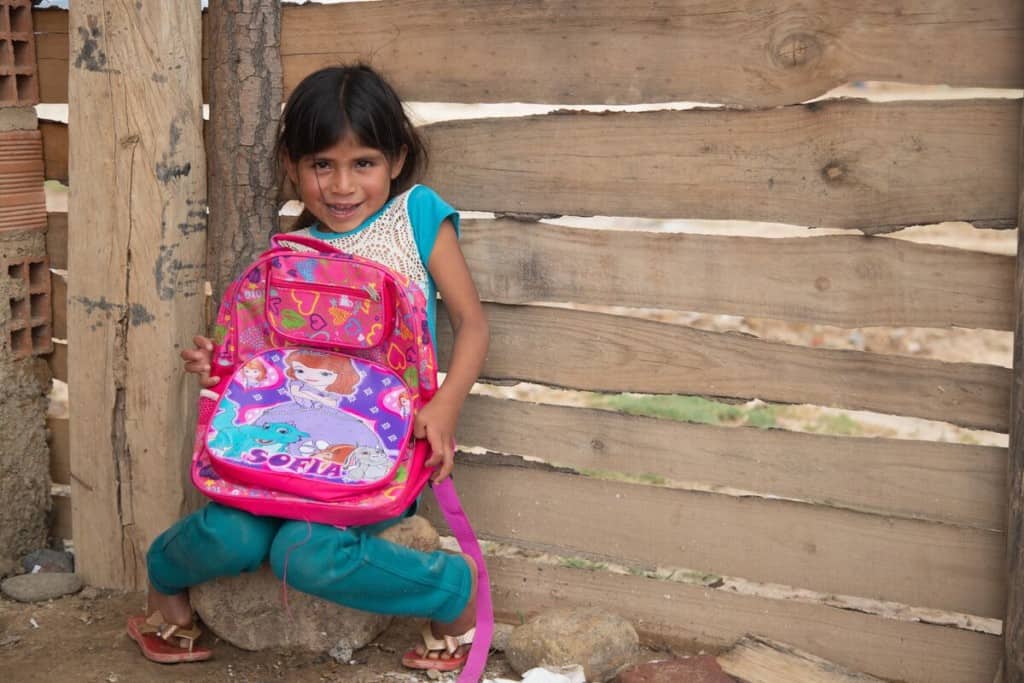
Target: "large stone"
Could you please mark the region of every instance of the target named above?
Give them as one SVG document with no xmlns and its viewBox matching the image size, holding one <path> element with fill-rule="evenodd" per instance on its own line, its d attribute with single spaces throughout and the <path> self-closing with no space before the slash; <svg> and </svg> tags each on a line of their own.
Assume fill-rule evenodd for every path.
<svg viewBox="0 0 1024 683">
<path fill-rule="evenodd" d="M 11 577 L 0 583 L 0 591 L 12 599 L 24 602 L 39 602 L 56 598 L 79 591 L 83 584 L 81 578 L 71 573 L 61 573 L 42 572 L 34 574 L 25 574 Z"/>
<path fill-rule="evenodd" d="M 539 615 L 526 624 L 515 629 L 508 644 L 506 655 L 512 667 L 520 674 L 535 667 L 557 667 L 578 664 L 583 666 L 587 681 L 601 682 L 609 680 L 635 660 L 639 650 L 639 638 L 632 624 L 617 615 L 591 608 L 554 609 Z"/>
<path fill-rule="evenodd" d="M 265 564 L 260 570 L 235 577 L 220 579 L 192 588 L 190 592 L 193 606 L 206 625 L 221 638 L 243 649 L 291 648 L 329 654 L 337 660 L 351 659 L 351 652 L 368 644 L 390 625 L 391 617 L 353 610 L 291 589 L 287 593 L 288 609 L 283 606 L 281 582 Z M 440 547 L 437 531 L 422 517 L 411 517 L 383 532 L 381 537 L 423 551 L 431 551 Z"/>
<path fill-rule="evenodd" d="M 28 553 L 21 561 L 24 572 L 62 572 L 69 573 L 74 571 L 74 560 L 72 555 L 65 551 L 59 551 L 46 548 Z"/>
</svg>

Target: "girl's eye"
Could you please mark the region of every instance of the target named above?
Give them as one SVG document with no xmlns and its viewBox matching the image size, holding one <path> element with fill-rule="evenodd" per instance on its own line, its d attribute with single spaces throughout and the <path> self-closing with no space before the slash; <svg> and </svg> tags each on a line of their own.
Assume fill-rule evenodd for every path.
<svg viewBox="0 0 1024 683">
<path fill-rule="evenodd" d="M 331 373 L 327 371 L 321 371 L 320 373 L 321 377 L 326 377 L 330 376 Z"/>
<path fill-rule="evenodd" d="M 370 168 L 374 166 L 374 162 L 368 159 L 361 159 L 356 162 L 356 168 Z"/>
<path fill-rule="evenodd" d="M 326 160 L 321 159 L 317 159 L 313 161 L 313 165 L 314 169 L 319 170 L 324 170 L 330 168 L 330 163 Z"/>
</svg>

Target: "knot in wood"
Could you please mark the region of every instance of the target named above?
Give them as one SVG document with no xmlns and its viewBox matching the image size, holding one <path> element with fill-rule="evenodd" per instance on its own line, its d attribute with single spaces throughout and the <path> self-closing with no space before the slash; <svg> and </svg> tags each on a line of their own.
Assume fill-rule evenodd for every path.
<svg viewBox="0 0 1024 683">
<path fill-rule="evenodd" d="M 821 172 L 822 177 L 826 183 L 833 184 L 838 183 L 848 175 L 848 169 L 844 163 L 837 161 L 832 161 L 825 165 Z"/>
<path fill-rule="evenodd" d="M 815 288 L 819 291 L 823 292 L 828 290 L 831 286 L 831 282 L 829 278 L 825 276 L 819 276 L 814 283 Z"/>
<path fill-rule="evenodd" d="M 796 32 L 785 35 L 772 46 L 772 59 L 779 66 L 786 69 L 801 68 L 816 63 L 820 58 L 822 53 L 821 44 L 817 37 L 813 34 L 804 32 Z"/>
</svg>

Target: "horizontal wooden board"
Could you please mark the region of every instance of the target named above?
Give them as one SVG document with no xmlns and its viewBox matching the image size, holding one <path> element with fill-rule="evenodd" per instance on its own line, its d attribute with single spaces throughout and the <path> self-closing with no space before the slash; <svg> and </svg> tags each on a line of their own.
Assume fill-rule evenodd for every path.
<svg viewBox="0 0 1024 683">
<path fill-rule="evenodd" d="M 832 100 L 821 103 L 752 111 L 722 110 L 592 113 L 569 112 L 538 116 L 442 122 L 423 128 L 431 148 L 430 184 L 462 210 L 591 216 L 596 215 L 745 220 L 883 231 L 901 226 L 958 220 L 1005 227 L 1016 225 L 1018 132 L 1022 106 L 1018 100 L 977 100 L 874 103 L 861 100 Z"/>
<path fill-rule="evenodd" d="M 71 506 L 71 500 L 70 496 L 54 496 L 52 499 L 52 505 L 50 513 L 50 534 L 52 538 L 56 540 L 63 539 L 73 540 L 73 532 Z"/>
<path fill-rule="evenodd" d="M 57 180 L 65 184 L 68 184 L 68 125 L 62 122 L 42 119 L 39 122 L 39 129 L 42 135 L 45 170 L 45 179 L 50 180 Z"/>
<path fill-rule="evenodd" d="M 631 621 L 646 641 L 673 645 L 689 650 L 698 644 L 714 649 L 725 648 L 748 633 L 755 633 L 799 647 L 843 666 L 892 680 L 937 683 L 991 682 L 1002 653 L 1002 638 L 953 628 L 896 620 L 812 604 L 762 598 L 633 576 L 541 565 L 518 559 L 490 557 L 486 559 L 492 581 L 496 615 L 513 625 L 547 610 L 572 605 L 587 605 L 609 610 Z"/>
<path fill-rule="evenodd" d="M 909 225 L 961 220 L 989 227 L 1011 227 L 1016 224 L 1016 161 L 1021 104 L 1019 100 L 974 100 L 927 102 L 870 103 L 859 100 L 835 100 L 824 103 L 756 111 L 702 110 L 604 114 L 566 113 L 532 117 L 447 122 L 424 127 L 431 149 L 430 183 L 462 210 L 561 215 L 605 215 L 764 221 L 887 232 Z M 61 146 L 51 141 L 47 161 L 59 175 Z M 53 139 L 62 124 L 48 124 Z"/>
<path fill-rule="evenodd" d="M 695 492 L 600 480 L 532 467 L 481 464 L 476 457 L 464 454 L 456 468 L 456 480 L 464 507 L 479 537 L 557 554 L 610 560 L 628 565 L 678 567 L 813 590 L 1001 618 L 1005 609 L 1005 534 L 920 521 L 892 518 L 793 502 Z M 423 513 L 435 523 L 443 524 L 432 498 Z M 506 456 L 500 459 L 521 465 L 521 460 Z"/>
<path fill-rule="evenodd" d="M 684 100 L 759 105 L 786 104 L 810 99 L 851 80 L 881 80 L 1020 88 L 1024 82 L 1019 66 L 1024 60 L 1024 11 L 1011 0 L 959 3 L 919 0 L 910 6 L 879 0 L 852 3 L 800 2 L 796 0 L 714 0 L 697 4 L 683 0 L 654 3 L 633 0 L 527 3 L 511 0 L 451 4 L 442 0 L 285 7 L 282 19 L 282 55 L 288 91 L 305 74 L 324 65 L 364 59 L 389 72 L 406 98 L 431 101 L 510 101 L 606 104 Z"/>
<path fill-rule="evenodd" d="M 67 244 L 68 214 L 64 212 L 47 212 L 47 221 L 46 249 L 51 269 L 67 270 Z"/>
<path fill-rule="evenodd" d="M 51 284 L 52 328 L 52 336 L 59 339 L 68 339 L 67 316 L 67 282 L 66 277 L 52 272 L 50 276 Z"/>
<path fill-rule="evenodd" d="M 39 86 L 40 103 L 67 103 L 69 58 L 68 11 L 61 9 L 34 9 L 32 13 L 33 29 L 35 33 L 37 78 Z"/>
<path fill-rule="evenodd" d="M 50 454 L 50 475 L 53 482 L 60 484 L 71 484 L 70 470 L 69 420 L 53 417 L 47 417 L 48 443 Z"/>
<path fill-rule="evenodd" d="M 802 434 L 775 429 L 718 427 L 627 415 L 608 411 L 538 404 L 470 395 L 459 418 L 459 445 L 530 457 L 588 472 L 613 472 L 656 480 L 660 478 L 685 485 L 738 490 L 896 516 L 928 519 L 986 529 L 1006 529 L 1006 449 L 1002 448 L 878 438 L 855 438 Z"/>
<path fill-rule="evenodd" d="M 68 382 L 67 349 L 67 342 L 62 342 L 54 341 L 53 346 L 53 350 L 46 358 L 48 364 L 53 378 L 64 382 Z"/>
<path fill-rule="evenodd" d="M 1009 88 L 1024 87 L 1019 65 L 1024 57 L 1024 12 L 1015 0 L 987 0 L 968 4 L 918 0 L 911 9 L 880 0 L 847 5 L 771 0 L 715 0 L 696 7 L 682 0 L 653 5 L 636 1 L 532 4 L 505 0 L 453 5 L 442 0 L 407 0 L 400 2 L 283 7 L 281 55 L 288 92 L 304 75 L 322 66 L 361 59 L 386 72 L 406 99 L 429 101 L 488 102 L 510 101 L 607 104 L 689 100 L 754 105 L 790 104 L 815 97 L 850 81 L 879 80 Z M 66 11 L 34 10 L 41 102 L 66 102 L 69 46 Z"/>
<path fill-rule="evenodd" d="M 591 391 L 667 394 L 694 394 L 859 409 L 945 421 L 981 429 L 1007 432 L 1011 371 L 1007 368 L 969 363 L 956 363 L 856 351 L 807 348 L 760 340 L 746 335 L 710 332 L 670 324 L 606 314 L 542 307 L 486 304 L 485 311 L 490 323 L 491 341 L 482 376 L 494 380 L 518 380 Z M 437 324 L 442 370 L 451 347 L 451 331 L 443 310 Z"/>
<path fill-rule="evenodd" d="M 1014 324 L 1013 289 L 1015 258 L 890 239 L 850 236 L 774 239 L 583 229 L 501 219 L 463 221 L 461 243 L 483 299 L 504 303 L 557 302 L 657 308 L 804 321 L 847 327 L 873 326 L 972 327 L 1011 330 Z"/>
</svg>

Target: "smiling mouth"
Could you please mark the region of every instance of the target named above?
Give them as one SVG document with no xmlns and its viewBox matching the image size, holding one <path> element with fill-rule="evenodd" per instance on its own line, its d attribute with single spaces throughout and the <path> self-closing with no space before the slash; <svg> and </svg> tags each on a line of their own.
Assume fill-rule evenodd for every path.
<svg viewBox="0 0 1024 683">
<path fill-rule="evenodd" d="M 352 214 L 361 206 L 361 201 L 360 203 L 344 204 L 326 204 L 326 206 L 331 213 L 340 216 L 348 216 Z"/>
</svg>

